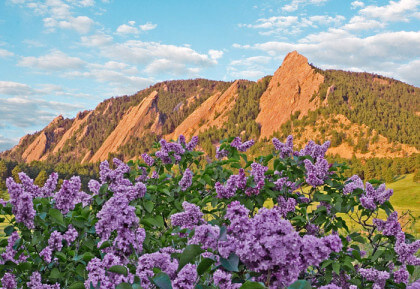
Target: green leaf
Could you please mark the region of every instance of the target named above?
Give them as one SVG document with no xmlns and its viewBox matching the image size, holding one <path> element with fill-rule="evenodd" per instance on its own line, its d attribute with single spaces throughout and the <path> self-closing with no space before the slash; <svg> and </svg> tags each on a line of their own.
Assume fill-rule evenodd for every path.
<svg viewBox="0 0 420 289">
<path fill-rule="evenodd" d="M 312 288 L 310 283 L 308 281 L 304 280 L 298 280 L 292 284 L 287 288 L 290 289 L 310 289 Z"/>
<path fill-rule="evenodd" d="M 112 246 L 112 242 L 108 241 L 104 241 L 106 242 L 103 242 L 99 248 L 101 250 L 108 247 Z"/>
<path fill-rule="evenodd" d="M 145 201 L 144 203 L 144 207 L 147 212 L 150 213 L 152 212 L 154 207 L 154 203 L 151 201 Z"/>
<path fill-rule="evenodd" d="M 158 288 L 163 289 L 172 289 L 171 281 L 169 277 L 166 273 L 160 272 L 152 279 L 151 280 Z"/>
<path fill-rule="evenodd" d="M 59 224 L 64 226 L 65 225 L 64 223 L 63 216 L 60 210 L 52 208 L 49 211 L 49 216 L 53 219 Z"/>
<path fill-rule="evenodd" d="M 413 275 L 415 268 L 413 265 L 408 265 L 406 266 L 408 273 L 409 271 L 410 275 Z"/>
<path fill-rule="evenodd" d="M 228 259 L 221 258 L 221 265 L 228 271 L 234 272 L 238 272 L 239 271 L 238 267 L 239 263 L 239 257 L 235 254 L 231 254 Z"/>
<path fill-rule="evenodd" d="M 332 264 L 333 269 L 336 274 L 339 275 L 340 273 L 340 264 L 336 262 Z"/>
<path fill-rule="evenodd" d="M 154 226 L 159 228 L 163 228 L 164 227 L 163 218 L 161 216 L 157 216 L 153 218 L 150 218 L 152 217 L 142 219 L 142 223 L 150 226 Z"/>
<path fill-rule="evenodd" d="M 114 288 L 118 289 L 132 289 L 132 286 L 128 283 L 127 283 L 123 282 L 125 283 L 121 283 Z"/>
<path fill-rule="evenodd" d="M 15 230 L 14 226 L 10 225 L 8 226 L 4 229 L 4 233 L 5 231 L 6 236 L 10 236 Z"/>
<path fill-rule="evenodd" d="M 209 258 L 204 258 L 200 263 L 197 268 L 197 273 L 200 275 L 204 274 L 211 266 L 215 261 Z"/>
<path fill-rule="evenodd" d="M 24 271 L 29 271 L 31 269 L 32 265 L 32 264 L 28 262 L 23 262 L 25 263 L 21 263 L 17 265 L 18 270 L 23 272 Z"/>
<path fill-rule="evenodd" d="M 376 251 L 374 255 L 372 256 L 371 261 L 374 262 L 385 252 L 383 250 L 379 249 L 380 250 Z"/>
<path fill-rule="evenodd" d="M 88 262 L 96 256 L 92 253 L 90 252 L 86 252 L 82 255 L 82 259 L 87 262 Z"/>
<path fill-rule="evenodd" d="M 76 282 L 69 286 L 69 289 L 84 289 L 85 287 L 83 282 Z"/>
<path fill-rule="evenodd" d="M 60 272 L 57 268 L 53 268 L 49 276 L 50 279 L 58 279 L 62 278 L 62 274 Z"/>
<path fill-rule="evenodd" d="M 110 272 L 116 273 L 119 274 L 126 276 L 127 276 L 128 272 L 127 268 L 123 266 L 119 265 L 115 265 L 111 267 L 107 270 Z"/>
<path fill-rule="evenodd" d="M 178 271 L 182 269 L 186 264 L 193 262 L 196 257 L 197 256 L 203 252 L 203 251 L 199 245 L 192 244 L 194 245 L 188 245 L 181 254 L 179 261 L 179 264 Z"/>
<path fill-rule="evenodd" d="M 240 287 L 238 288 L 243 289 L 265 289 L 266 287 L 260 283 L 259 282 L 247 281 Z"/>
</svg>

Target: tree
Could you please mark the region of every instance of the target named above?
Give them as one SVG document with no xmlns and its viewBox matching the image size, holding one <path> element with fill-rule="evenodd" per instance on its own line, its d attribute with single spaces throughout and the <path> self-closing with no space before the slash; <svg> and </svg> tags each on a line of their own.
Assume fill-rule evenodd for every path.
<svg viewBox="0 0 420 289">
<path fill-rule="evenodd" d="M 4 160 L 0 160 L 0 191 L 5 190 L 6 188 L 5 184 L 5 180 L 7 176 L 7 166 Z"/>
<path fill-rule="evenodd" d="M 16 165 L 12 171 L 12 176 L 15 181 L 15 182 L 20 183 L 20 180 L 18 174 L 23 171 L 22 167 L 19 163 L 18 165 Z"/>
<path fill-rule="evenodd" d="M 48 177 L 48 175 L 46 171 L 45 170 L 41 170 L 36 178 L 34 182 L 34 184 L 40 187 L 44 186 L 45 183 Z"/>
</svg>

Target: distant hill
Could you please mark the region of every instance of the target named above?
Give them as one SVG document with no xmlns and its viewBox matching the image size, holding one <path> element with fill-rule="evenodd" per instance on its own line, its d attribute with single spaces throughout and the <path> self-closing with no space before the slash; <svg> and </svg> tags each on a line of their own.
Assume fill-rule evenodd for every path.
<svg viewBox="0 0 420 289">
<path fill-rule="evenodd" d="M 309 64 L 305 57 L 295 51 L 288 54 L 274 76 L 267 76 L 255 82 L 244 80 L 229 82 L 207 80 L 203 79 L 168 81 L 156 84 L 133 95 L 111 98 L 100 103 L 94 110 L 81 112 L 73 119 L 65 119 L 60 115 L 41 131 L 23 137 L 15 147 L 2 153 L 0 157 L 20 162 L 47 161 L 52 163 L 67 162 L 93 163 L 117 156 L 126 160 L 139 157 L 141 153 L 149 150 L 153 142 L 161 138 L 176 139 L 181 133 L 188 138 L 199 134 L 201 147 L 210 154 L 214 154 L 214 144 L 226 136 L 239 135 L 245 139 L 252 138 L 259 141 L 258 147 L 263 148 L 273 135 L 282 138 L 293 133 L 296 145 L 301 146 L 309 140 L 323 141 L 329 138 L 332 142 L 330 153 L 346 158 L 401 157 L 419 153 L 420 145 L 420 89 L 393 79 L 373 74 L 319 69 Z"/>
</svg>

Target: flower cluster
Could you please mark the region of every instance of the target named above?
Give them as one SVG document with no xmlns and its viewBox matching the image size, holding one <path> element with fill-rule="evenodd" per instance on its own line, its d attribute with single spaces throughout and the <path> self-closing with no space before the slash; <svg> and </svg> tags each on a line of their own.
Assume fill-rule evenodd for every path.
<svg viewBox="0 0 420 289">
<path fill-rule="evenodd" d="M 363 277 L 368 281 L 374 282 L 374 286 L 379 289 L 380 287 L 381 289 L 385 288 L 385 284 L 387 279 L 390 278 L 390 274 L 386 271 L 381 271 L 371 268 L 367 269 L 361 268 L 358 270 L 362 277 Z"/>
<path fill-rule="evenodd" d="M 249 148 L 253 146 L 255 142 L 252 140 L 247 141 L 242 143 L 241 139 L 238 137 L 236 137 L 231 143 L 230 145 L 235 148 L 239 151 L 242 152 L 246 152 Z"/>
<path fill-rule="evenodd" d="M 238 188 L 239 189 L 245 189 L 247 181 L 247 177 L 246 177 L 244 169 L 240 168 L 238 175 L 231 175 L 228 180 L 227 179 L 226 185 L 222 185 L 220 182 L 216 182 L 215 187 L 218 199 L 219 198 L 226 198 L 228 199 L 234 196 Z"/>
<path fill-rule="evenodd" d="M 113 289 L 121 283 L 126 282 L 132 283 L 134 280 L 134 275 L 129 272 L 126 277 L 125 275 L 111 272 L 109 272 L 108 269 L 116 265 L 123 265 L 121 258 L 111 253 L 109 253 L 104 256 L 102 260 L 98 258 L 94 258 L 87 264 L 88 277 L 85 283 L 85 288 L 91 288 L 92 285 L 95 289 L 100 283 L 100 288 L 109 289 Z"/>
<path fill-rule="evenodd" d="M 29 289 L 60 289 L 60 285 L 59 283 L 55 283 L 54 285 L 43 284 L 42 282 L 41 275 L 39 272 L 36 271 L 31 275 L 29 283 L 28 281 L 27 284 L 27 285 Z"/>
<path fill-rule="evenodd" d="M 306 159 L 304 161 L 306 172 L 306 182 L 313 187 L 315 187 L 323 185 L 325 180 L 327 179 L 329 172 L 329 164 L 327 160 L 322 158 L 318 158 L 318 160 L 313 164 L 310 160 Z"/>
<path fill-rule="evenodd" d="M 182 205 L 184 212 L 174 214 L 170 217 L 172 225 L 181 227 L 183 229 L 192 229 L 196 226 L 203 223 L 204 222 L 203 218 L 203 214 L 198 206 L 184 201 Z"/>
<path fill-rule="evenodd" d="M 287 138 L 285 143 L 280 142 L 277 138 L 273 138 L 272 141 L 274 146 L 277 151 L 281 151 L 279 153 L 279 155 L 281 158 L 285 158 L 290 156 L 294 154 L 293 145 L 293 136 L 289 135 Z"/>
<path fill-rule="evenodd" d="M 163 252 L 154 252 L 156 253 L 144 254 L 139 258 L 137 267 L 136 272 L 136 276 L 140 277 L 142 287 L 146 289 L 153 288 L 153 287 L 149 279 L 154 276 L 153 268 L 158 268 L 170 276 L 172 280 L 176 275 L 176 271 L 178 267 L 178 262 L 176 259 L 172 259 L 169 253 Z M 180 283 L 184 281 L 179 280 Z"/>
<path fill-rule="evenodd" d="M 71 210 L 73 210 L 76 204 L 82 202 L 84 206 L 88 205 L 90 202 L 90 196 L 85 193 L 80 191 L 81 187 L 81 182 L 80 177 L 74 176 L 69 180 L 64 180 L 64 181 L 59 191 L 54 195 L 55 207 L 60 210 L 63 214 L 67 214 Z"/>
<path fill-rule="evenodd" d="M 183 192 L 184 191 L 185 191 L 191 186 L 192 182 L 193 173 L 192 172 L 188 167 L 184 172 L 183 176 L 179 182 L 178 184 Z"/>
<path fill-rule="evenodd" d="M 365 194 L 360 197 L 360 201 L 362 206 L 367 209 L 374 210 L 375 210 L 378 204 L 380 205 L 387 201 L 391 197 L 393 193 L 393 189 L 386 189 L 385 184 L 381 184 L 375 191 L 375 188 L 368 182 L 367 181 L 365 190 Z"/>
</svg>

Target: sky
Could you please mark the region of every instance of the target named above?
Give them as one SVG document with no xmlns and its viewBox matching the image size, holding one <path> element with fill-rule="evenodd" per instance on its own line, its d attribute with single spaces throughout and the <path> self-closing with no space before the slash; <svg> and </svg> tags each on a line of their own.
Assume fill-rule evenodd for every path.
<svg viewBox="0 0 420 289">
<path fill-rule="evenodd" d="M 309 62 L 320 68 L 371 72 L 391 77 L 420 87 L 420 0 L 397 0 L 393 1 L 367 0 L 354 1 L 338 0 L 174 0 L 159 1 L 147 0 L 138 1 L 96 0 L 0 0 L 0 151 L 11 148 L 23 135 L 43 129 L 55 116 L 74 117 L 79 110 L 94 109 L 102 100 L 115 96 L 130 95 L 163 80 L 201 78 L 230 81 L 236 79 L 256 80 L 275 71 L 281 64 L 286 54 L 295 50 L 307 57 Z"/>
</svg>

